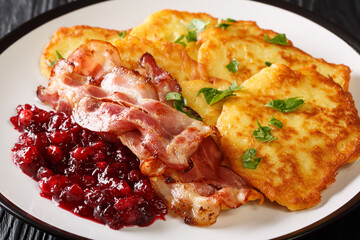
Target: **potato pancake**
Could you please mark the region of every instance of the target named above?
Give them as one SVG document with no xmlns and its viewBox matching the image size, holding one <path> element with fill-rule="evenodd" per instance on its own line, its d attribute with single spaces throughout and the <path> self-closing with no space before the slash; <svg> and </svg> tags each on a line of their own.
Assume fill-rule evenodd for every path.
<svg viewBox="0 0 360 240">
<path fill-rule="evenodd" d="M 266 61 L 269 65 L 275 63 L 282 63 L 294 70 L 313 64 L 317 66 L 317 71 L 326 77 L 331 76 L 344 90 L 348 90 L 351 70 L 346 65 L 328 63 L 324 60 L 315 58 L 295 47 L 288 40 L 288 45 L 280 45 L 263 41 L 265 33 L 271 38 L 275 37 L 277 33 L 267 30 L 260 29 L 254 22 L 239 21 L 229 26 L 226 30 L 219 28 L 214 28 L 204 31 L 199 34 L 199 39 L 200 47 L 198 51 L 198 60 L 204 67 L 210 78 L 219 78 L 227 80 L 231 83 L 235 78 L 239 84 L 266 67 Z M 235 58 L 239 64 L 236 74 L 230 71 L 225 67 Z"/>
<path fill-rule="evenodd" d="M 142 24 L 134 28 L 130 35 L 136 36 L 142 38 L 146 38 L 152 41 L 156 41 L 160 39 L 170 42 L 174 42 L 182 36 L 187 36 L 187 32 L 190 22 L 194 19 L 200 19 L 209 24 L 206 26 L 206 30 L 212 27 L 217 23 L 217 19 L 205 13 L 191 13 L 182 11 L 170 10 L 167 9 L 156 12 L 148 16 Z M 185 43 L 187 52 L 194 60 L 197 60 L 197 52 L 199 45 L 194 41 L 188 42 L 184 37 L 183 42 Z"/>
<path fill-rule="evenodd" d="M 326 78 L 317 72 L 314 65 L 294 71 L 282 64 L 273 64 L 272 66 L 264 69 L 243 83 L 243 89 L 238 92 L 236 97 L 231 97 L 224 103 L 222 112 L 217 122 L 217 126 L 221 134 L 221 146 L 224 152 L 230 160 L 234 170 L 253 186 L 258 189 L 271 201 L 275 201 L 291 210 L 298 210 L 308 208 L 318 203 L 321 198 L 321 191 L 334 181 L 338 169 L 346 163 L 356 160 L 359 156 L 360 132 L 360 120 L 350 93 L 346 92 L 330 78 Z M 301 97 L 306 103 L 294 112 L 284 113 L 270 107 L 264 107 L 271 100 L 292 98 Z M 284 124 L 282 129 L 271 125 L 271 134 L 278 139 L 267 143 L 256 140 L 252 132 L 258 128 L 257 121 L 263 126 L 268 126 L 268 121 L 273 116 Z M 262 159 L 255 169 L 243 168 L 243 155 L 248 148 L 257 148 L 256 157 Z"/>
<path fill-rule="evenodd" d="M 328 63 L 322 59 L 315 58 L 293 46 L 292 42 L 288 40 L 288 46 L 274 44 L 264 41 L 264 35 L 267 34 L 271 38 L 275 37 L 277 33 L 271 30 L 261 29 L 254 21 L 243 21 L 229 22 L 220 19 L 222 24 L 223 22 L 229 25 L 224 29 L 217 24 L 219 20 L 205 13 L 192 13 L 173 10 L 162 10 L 148 16 L 142 24 L 134 28 L 130 34 L 137 37 L 146 38 L 152 41 L 156 41 L 160 39 L 171 42 L 175 42 L 179 37 L 184 36 L 182 42 L 186 45 L 186 49 L 191 58 L 198 61 L 204 66 L 209 78 L 219 78 L 227 80 L 231 83 L 235 78 L 239 84 L 259 72 L 262 68 L 266 67 L 265 62 L 274 63 L 282 63 L 294 70 L 313 64 L 317 66 L 317 71 L 326 77 L 330 76 L 347 91 L 348 89 L 350 74 L 350 69 L 346 65 Z M 199 19 L 207 23 L 206 28 L 197 35 L 198 41 L 185 41 L 188 34 L 188 26 L 193 19 Z M 229 71 L 225 66 L 231 62 L 235 58 L 239 63 L 239 70 L 235 73 Z"/>
</svg>

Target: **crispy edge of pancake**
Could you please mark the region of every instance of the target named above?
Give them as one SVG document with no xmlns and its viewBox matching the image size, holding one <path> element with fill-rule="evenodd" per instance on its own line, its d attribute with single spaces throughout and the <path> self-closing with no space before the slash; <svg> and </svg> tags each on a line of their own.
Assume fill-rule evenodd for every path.
<svg viewBox="0 0 360 240">
<path fill-rule="evenodd" d="M 320 58 L 314 58 L 309 54 L 294 46 L 290 40 L 288 40 L 289 45 L 287 46 L 273 44 L 264 41 L 264 34 L 268 34 L 270 38 L 274 37 L 277 33 L 271 30 L 265 30 L 260 28 L 255 22 L 245 21 L 238 21 L 231 26 L 224 30 L 220 28 L 214 28 L 206 30 L 200 33 L 198 43 L 201 44 L 198 53 L 198 61 L 205 67 L 209 77 L 216 77 L 225 79 L 231 82 L 236 78 L 239 83 L 244 81 L 262 69 L 266 67 L 265 61 L 269 61 L 273 63 L 282 63 L 287 65 L 294 70 L 305 67 L 311 64 L 317 65 L 317 70 L 326 77 L 330 76 L 347 91 L 349 86 L 350 76 L 351 71 L 349 67 L 342 64 L 329 63 Z M 240 63 L 238 73 L 232 73 L 224 67 L 233 59 L 237 59 Z M 252 53 L 250 49 L 258 51 L 257 53 Z M 258 57 L 263 54 L 262 59 Z"/>
<path fill-rule="evenodd" d="M 173 42 L 178 39 L 181 35 L 186 36 L 188 26 L 193 19 L 199 19 L 204 21 L 208 23 L 206 29 L 212 28 L 217 22 L 217 19 L 206 13 L 194 13 L 183 11 L 173 10 L 169 9 L 165 9 L 154 13 L 148 16 L 143 23 L 134 28 L 130 35 L 142 38 L 146 38 L 153 41 L 157 41 L 159 39 L 170 42 Z M 185 48 L 187 52 L 192 59 L 197 60 L 197 53 L 199 46 L 196 42 L 187 42 L 184 37 L 184 41 L 186 44 Z"/>
<path fill-rule="evenodd" d="M 42 53 L 40 61 L 41 72 L 48 78 L 49 78 L 51 70 L 51 66 L 48 64 L 50 63 L 58 58 L 56 52 L 57 50 L 65 58 L 67 58 L 69 54 L 79 46 L 85 43 L 89 40 L 93 39 L 102 40 L 110 42 L 117 38 L 120 38 L 119 34 L 121 31 L 88 26 L 86 25 L 75 25 L 77 26 L 66 27 L 62 27 L 57 30 L 52 36 L 49 42 L 45 47 Z M 128 33 L 131 30 L 127 30 Z"/>
<path fill-rule="evenodd" d="M 187 28 L 190 22 L 194 19 L 200 19 L 206 22 L 211 26 L 217 23 L 217 19 L 210 15 L 206 13 L 195 13 L 183 11 L 174 10 L 170 9 L 165 9 L 156 12 L 146 17 L 143 23 L 134 28 L 130 35 L 140 37 L 145 37 L 150 40 L 155 40 L 158 38 L 168 41 L 172 42 L 176 40 L 180 35 L 187 33 Z"/>
<path fill-rule="evenodd" d="M 263 70 L 249 80 L 248 90 L 245 82 L 243 92 L 239 92 L 237 97 L 228 98 L 223 107 L 223 111 L 219 117 L 217 126 L 221 134 L 221 148 L 230 160 L 234 171 L 244 178 L 247 182 L 264 194 L 271 201 L 275 201 L 291 210 L 299 210 L 312 207 L 321 201 L 321 192 L 329 185 L 334 182 L 338 169 L 345 164 L 356 160 L 360 155 L 360 120 L 350 93 L 345 91 L 330 78 L 326 78 L 314 70 L 316 66 L 311 66 L 295 71 L 281 64 L 276 64 L 271 67 Z M 295 146 L 291 142 L 291 135 L 296 136 L 296 131 L 303 131 L 286 125 L 295 124 L 288 119 L 295 119 L 303 114 L 311 119 L 315 117 L 317 113 L 322 115 L 327 113 L 311 106 L 320 99 L 315 99 L 313 104 L 312 99 L 305 99 L 305 105 L 294 113 L 286 113 L 292 115 L 286 115 L 271 108 L 260 108 L 261 112 L 254 104 L 260 104 L 264 106 L 273 96 L 285 98 L 292 91 L 287 91 L 288 87 L 294 84 L 299 86 L 303 83 L 302 78 L 311 78 L 316 77 L 319 85 L 325 92 L 330 88 L 333 92 L 329 99 L 329 107 L 334 101 L 342 106 L 336 105 L 331 119 L 341 125 L 344 120 L 347 127 L 342 127 L 342 132 L 333 132 L 331 136 L 337 136 L 342 139 L 329 140 L 327 147 L 323 149 L 314 145 L 311 152 L 303 152 L 314 158 L 312 162 L 291 161 L 291 148 L 288 152 L 285 147 L 302 149 L 302 145 L 307 145 L 304 137 L 303 144 Z M 260 121 L 262 126 L 266 126 L 271 115 L 284 122 L 284 129 L 272 128 L 272 134 L 280 139 L 269 143 L 261 143 L 252 136 L 252 131 L 257 129 L 256 118 Z M 257 157 L 263 157 L 256 169 L 247 169 L 242 166 L 242 156 L 247 148 L 258 148 Z M 309 141 L 317 141 L 317 135 L 323 138 L 328 136 L 318 129 L 312 129 L 312 134 L 308 136 Z M 311 164 L 315 164 L 315 173 L 323 176 L 313 176 L 305 170 L 311 168 Z M 244 104 L 240 108 L 252 112 L 238 112 L 234 106 L 238 106 Z M 237 129 L 239 121 L 244 121 L 247 125 Z M 327 123 L 327 130 L 331 131 L 331 125 Z M 278 153 L 274 150 L 283 148 L 282 152 Z M 288 177 L 287 173 L 296 172 Z M 279 94 L 279 87 L 284 88 Z M 230 122 L 225 118 L 233 118 Z M 251 109 L 256 110 L 258 114 L 254 113 Z M 266 86 L 260 85 L 266 81 Z M 254 84 L 253 89 L 249 85 Z M 276 159 L 282 159 L 279 163 Z M 344 112 L 348 114 L 342 116 Z M 234 114 L 239 116 L 234 118 Z M 347 142 L 348 138 L 352 141 Z"/>
<path fill-rule="evenodd" d="M 228 28 L 224 29 L 214 27 L 217 19 L 205 13 L 191 13 L 183 11 L 179 11 L 166 9 L 154 13 L 148 16 L 142 24 L 134 28 L 131 34 L 135 36 L 142 37 L 155 41 L 158 39 L 173 42 L 181 35 L 186 35 L 187 31 L 187 27 L 191 20 L 195 18 L 210 22 L 205 30 L 199 33 L 197 43 L 191 42 L 187 44 L 186 48 L 188 53 L 193 59 L 198 60 L 202 63 L 211 78 L 221 78 L 229 80 L 236 78 L 240 82 L 247 79 L 266 66 L 264 62 L 271 59 L 266 59 L 259 64 L 258 70 L 254 71 L 245 70 L 247 66 L 236 74 L 230 73 L 219 75 L 213 73 L 214 65 L 225 65 L 232 60 L 231 57 L 221 64 L 216 64 L 216 60 L 210 62 L 202 61 L 201 52 L 199 54 L 198 50 L 204 48 L 207 42 L 220 37 L 225 39 L 220 39 L 221 43 L 215 46 L 216 51 L 221 51 L 221 49 L 229 45 L 229 40 L 238 38 L 267 44 L 271 47 L 272 45 L 263 41 L 265 33 L 271 38 L 278 33 L 274 31 L 260 28 L 255 21 L 244 21 L 240 20 L 231 24 Z M 350 79 L 350 69 L 346 66 L 342 64 L 327 63 L 324 59 L 316 58 L 293 46 L 292 42 L 288 40 L 289 46 L 281 46 L 284 50 L 277 55 L 281 59 L 281 63 L 287 64 L 291 67 L 297 65 L 294 70 L 304 67 L 310 64 L 316 64 L 320 73 L 327 77 L 329 68 L 337 70 L 330 72 L 331 77 L 343 87 L 347 91 Z M 293 54 L 301 55 L 303 59 L 299 60 Z M 204 49 L 205 54 L 209 54 L 209 48 Z M 237 77 L 242 71 L 243 77 Z M 230 53 L 225 54 L 230 56 Z"/>
</svg>

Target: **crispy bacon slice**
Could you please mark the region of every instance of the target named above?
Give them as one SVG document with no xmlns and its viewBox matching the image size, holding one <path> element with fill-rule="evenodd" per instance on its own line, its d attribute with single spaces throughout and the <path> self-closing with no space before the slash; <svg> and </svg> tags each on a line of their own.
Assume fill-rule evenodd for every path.
<svg viewBox="0 0 360 240">
<path fill-rule="evenodd" d="M 145 109 L 142 105 L 133 105 L 124 101 L 110 101 L 107 99 L 102 99 L 91 97 L 83 97 L 74 108 L 73 114 L 78 124 L 93 131 L 100 132 L 107 132 L 111 134 L 121 135 L 123 133 L 136 130 L 140 132 L 142 136 L 141 143 L 152 155 L 165 163 L 168 167 L 178 170 L 184 170 L 189 166 L 188 159 L 197 149 L 202 140 L 211 134 L 211 129 L 208 127 L 190 120 L 185 115 L 166 105 L 154 100 L 144 100 Z M 175 120 L 179 119 L 179 124 L 174 124 L 164 123 L 170 119 Z"/>
<path fill-rule="evenodd" d="M 113 68 L 121 65 L 120 57 L 118 52 L 116 48 L 110 43 L 98 40 L 90 40 L 87 44 L 83 45 L 77 49 L 68 57 L 68 61 L 73 63 L 75 67 L 76 72 L 82 75 L 91 77 L 92 82 L 98 82 L 102 79 L 104 75 L 112 71 Z"/>
<path fill-rule="evenodd" d="M 140 59 L 139 63 L 140 67 L 141 68 L 145 70 L 141 72 L 143 72 L 145 76 L 149 77 L 151 81 L 154 85 L 156 88 L 160 101 L 165 102 L 166 102 L 165 95 L 169 92 L 180 92 L 181 88 L 177 81 L 173 78 L 172 77 L 169 73 L 158 67 L 153 56 L 148 53 L 145 53 Z"/>
<path fill-rule="evenodd" d="M 201 122 L 190 118 L 170 106 L 172 102 L 165 100 L 166 92 L 180 91 L 180 86 L 167 72 L 157 66 L 153 57 L 149 54 L 144 54 L 139 63 L 140 68 L 136 71 L 127 69 L 121 66 L 117 51 L 112 45 L 99 41 L 90 41 L 86 44 L 81 46 L 66 60 L 59 60 L 52 71 L 48 88 L 38 87 L 38 94 L 39 99 L 52 105 L 56 110 L 65 111 L 71 111 L 77 122 L 84 127 L 119 140 L 137 155 L 141 162 L 140 170 L 149 177 L 154 188 L 171 210 L 184 218 L 186 223 L 198 225 L 208 225 L 215 222 L 221 210 L 221 206 L 225 205 L 230 208 L 235 208 L 246 202 L 249 197 L 263 199 L 262 195 L 251 189 L 245 181 L 231 170 L 221 165 L 222 155 L 211 136 L 213 130 Z"/>
<path fill-rule="evenodd" d="M 89 78 L 76 72 L 74 64 L 66 60 L 62 59 L 58 61 L 54 67 L 53 67 L 50 78 L 51 79 L 46 90 L 43 86 L 39 86 L 37 90 L 37 96 L 40 100 L 49 104 L 56 110 L 65 112 L 70 113 L 75 104 L 80 101 L 83 97 L 87 96 L 91 96 L 99 98 L 107 96 L 107 92 L 100 88 L 96 86 L 88 84 L 89 82 Z"/>
<path fill-rule="evenodd" d="M 106 75 L 101 83 L 101 88 L 109 92 L 114 93 L 120 93 L 128 96 L 131 103 L 136 104 L 142 99 L 153 99 L 158 100 L 158 95 L 156 90 L 153 85 L 149 83 L 147 78 L 135 71 L 127 69 L 123 67 L 114 67 L 111 72 Z"/>
</svg>

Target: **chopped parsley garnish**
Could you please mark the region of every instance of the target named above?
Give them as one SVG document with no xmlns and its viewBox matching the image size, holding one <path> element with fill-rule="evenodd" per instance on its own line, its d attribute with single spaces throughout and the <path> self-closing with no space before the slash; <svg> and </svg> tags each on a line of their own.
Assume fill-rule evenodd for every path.
<svg viewBox="0 0 360 240">
<path fill-rule="evenodd" d="M 273 38 L 271 40 L 267 34 L 264 34 L 264 41 L 267 42 L 268 42 L 280 45 L 289 45 L 289 43 L 287 41 L 286 35 L 284 34 L 278 34 Z"/>
<path fill-rule="evenodd" d="M 218 28 L 222 28 L 224 30 L 230 26 L 232 25 L 229 23 L 236 22 L 236 20 L 229 18 L 227 18 L 225 22 L 222 22 L 222 20 L 220 17 L 218 20 L 218 23 L 213 27 Z"/>
<path fill-rule="evenodd" d="M 271 62 L 265 61 L 265 65 L 268 67 L 269 67 L 273 64 Z"/>
<path fill-rule="evenodd" d="M 224 30 L 230 26 L 231 26 L 231 24 L 224 22 L 220 23 L 219 23 L 214 26 L 214 27 L 218 28 L 222 28 Z"/>
<path fill-rule="evenodd" d="M 212 88 L 203 88 L 198 91 L 197 95 L 198 97 L 201 93 L 203 94 L 206 101 L 209 105 L 211 105 L 225 98 L 230 96 L 235 95 L 233 92 L 239 90 L 244 87 L 237 86 L 236 80 L 235 80 L 228 89 L 221 91 L 223 90 L 220 90 Z"/>
<path fill-rule="evenodd" d="M 175 92 L 168 92 L 165 97 L 166 100 L 174 100 L 174 105 L 175 109 L 179 111 L 184 113 L 191 118 L 201 121 L 203 119 L 200 117 L 194 116 L 193 112 L 190 110 L 186 110 L 187 106 L 186 100 L 182 95 L 181 93 Z"/>
<path fill-rule="evenodd" d="M 186 45 L 185 41 L 183 41 L 185 37 L 186 36 L 182 35 L 180 36 L 173 42 L 176 43 L 183 45 L 185 48 L 186 46 Z"/>
<path fill-rule="evenodd" d="M 237 22 L 237 20 L 231 18 L 227 18 L 226 21 L 229 22 Z"/>
<path fill-rule="evenodd" d="M 233 59 L 227 66 L 226 64 L 226 68 L 231 72 L 236 73 L 238 71 L 238 67 L 239 63 L 236 59 Z"/>
<path fill-rule="evenodd" d="M 185 37 L 188 43 L 189 42 L 196 42 L 197 40 L 197 32 L 193 31 L 188 31 L 187 36 Z"/>
<path fill-rule="evenodd" d="M 57 59 L 54 59 L 54 60 L 50 62 L 51 61 L 47 60 L 47 64 L 51 67 L 53 67 L 59 59 L 64 59 L 64 57 L 56 50 Z"/>
<path fill-rule="evenodd" d="M 281 129 L 282 129 L 283 125 L 281 121 L 272 116 L 271 117 L 268 122 L 268 125 L 272 125 L 277 127 Z"/>
<path fill-rule="evenodd" d="M 210 23 L 199 19 L 193 19 L 190 23 L 187 29 L 188 30 L 186 38 L 187 42 L 197 41 L 197 37 L 198 33 L 199 33 L 205 30 L 207 25 Z"/>
<path fill-rule="evenodd" d="M 56 49 L 56 54 L 58 58 L 59 59 L 63 59 L 64 58 Z"/>
<path fill-rule="evenodd" d="M 259 140 L 261 142 L 270 142 L 274 140 L 275 140 L 279 139 L 275 137 L 271 134 L 271 128 L 267 126 L 261 126 L 257 119 L 256 120 L 258 125 L 258 129 L 253 131 L 253 133 L 252 133 L 256 140 Z"/>
<path fill-rule="evenodd" d="M 252 169 L 256 169 L 257 166 L 261 160 L 261 158 L 253 158 L 255 157 L 257 153 L 257 149 L 255 148 L 250 148 L 246 150 L 246 151 L 242 157 L 243 161 L 243 167 L 245 168 Z"/>
<path fill-rule="evenodd" d="M 124 39 L 126 35 L 126 31 L 123 31 L 118 34 L 122 40 L 123 39 Z"/>
<path fill-rule="evenodd" d="M 53 67 L 56 63 L 58 59 L 56 59 L 50 62 L 49 60 L 47 60 L 47 64 L 51 67 Z"/>
<path fill-rule="evenodd" d="M 273 100 L 272 100 L 265 105 L 265 107 L 271 107 L 279 111 L 284 113 L 293 112 L 299 108 L 299 107 L 305 103 L 303 99 L 300 99 L 300 97 L 295 97 L 291 98 L 288 98 L 284 100 L 279 99 Z"/>
</svg>

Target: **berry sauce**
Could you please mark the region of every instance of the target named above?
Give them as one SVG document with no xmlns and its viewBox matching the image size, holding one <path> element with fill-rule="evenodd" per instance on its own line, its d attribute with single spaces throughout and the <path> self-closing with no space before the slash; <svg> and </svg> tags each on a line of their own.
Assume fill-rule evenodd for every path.
<svg viewBox="0 0 360 240">
<path fill-rule="evenodd" d="M 17 115 L 10 118 L 11 122 L 20 133 L 19 141 L 12 149 L 12 158 L 15 164 L 19 166 L 22 171 L 37 181 L 40 189 L 40 195 L 53 201 L 61 207 L 72 212 L 77 215 L 101 223 L 105 224 L 114 229 L 119 229 L 125 226 L 148 226 L 157 219 L 164 219 L 167 209 L 163 202 L 158 198 L 150 183 L 149 179 L 139 171 L 139 160 L 128 148 L 118 143 L 109 142 L 95 133 L 81 127 L 70 116 L 60 112 L 46 111 L 27 104 L 16 107 Z"/>
</svg>

